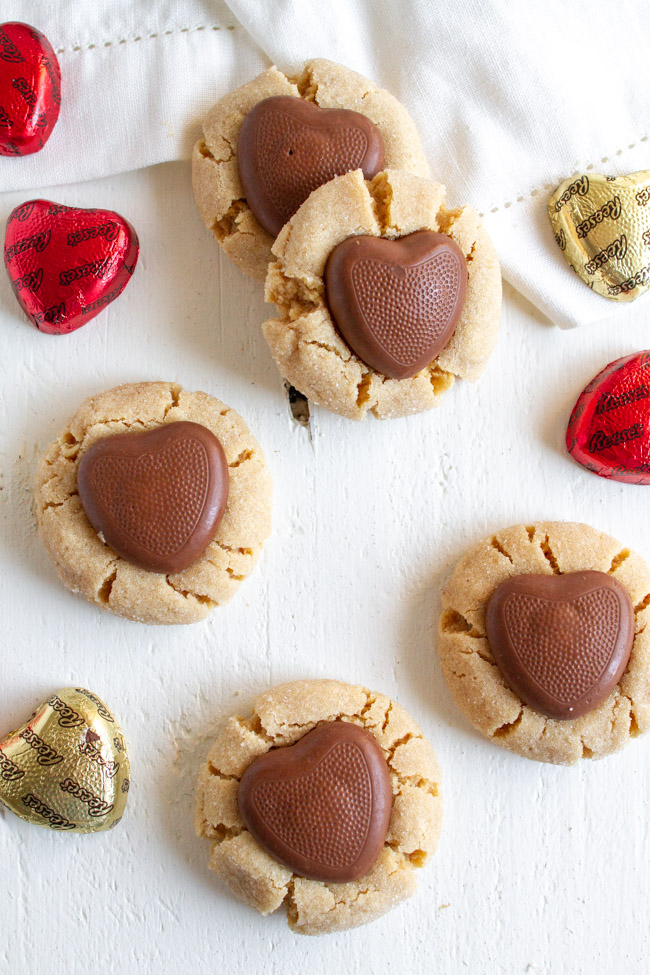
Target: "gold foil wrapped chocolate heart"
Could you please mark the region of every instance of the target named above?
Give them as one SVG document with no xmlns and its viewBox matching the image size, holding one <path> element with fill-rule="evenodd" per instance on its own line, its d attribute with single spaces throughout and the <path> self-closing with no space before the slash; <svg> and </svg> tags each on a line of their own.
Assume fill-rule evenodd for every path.
<svg viewBox="0 0 650 975">
<path fill-rule="evenodd" d="M 126 804 L 129 787 L 129 763 L 122 732 L 113 715 L 98 697 L 83 688 L 67 688 L 59 691 L 38 707 L 27 723 L 0 742 L 0 800 L 22 819 L 54 830 L 87 833 L 110 829 L 119 822 Z"/>
<path fill-rule="evenodd" d="M 632 301 L 650 288 L 650 170 L 616 177 L 590 173 L 572 177 L 559 185 L 549 200 L 548 209 L 556 240 L 570 266 L 592 290 L 610 299 L 618 301 Z"/>
</svg>

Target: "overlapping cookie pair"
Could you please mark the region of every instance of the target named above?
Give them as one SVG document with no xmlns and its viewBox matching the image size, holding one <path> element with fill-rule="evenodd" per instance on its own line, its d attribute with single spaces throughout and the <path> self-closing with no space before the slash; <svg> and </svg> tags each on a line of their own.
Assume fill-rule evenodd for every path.
<svg viewBox="0 0 650 975">
<path fill-rule="evenodd" d="M 433 408 L 456 377 L 478 379 L 496 343 L 501 303 L 501 270 L 493 247 L 473 208 L 448 209 L 443 186 L 431 180 L 428 163 L 412 120 L 394 97 L 357 73 L 322 59 L 308 62 L 299 77 L 289 78 L 274 67 L 217 102 L 204 121 L 204 135 L 193 152 L 193 184 L 199 211 L 227 255 L 247 274 L 265 282 L 265 297 L 276 305 L 280 315 L 263 323 L 264 336 L 284 378 L 311 400 L 351 419 L 403 416 Z"/>
</svg>

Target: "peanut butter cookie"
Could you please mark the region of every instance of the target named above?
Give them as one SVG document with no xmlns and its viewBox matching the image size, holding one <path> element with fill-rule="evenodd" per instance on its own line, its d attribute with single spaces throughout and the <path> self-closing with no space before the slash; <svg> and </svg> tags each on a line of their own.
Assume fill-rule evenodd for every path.
<svg viewBox="0 0 650 975">
<path fill-rule="evenodd" d="M 277 306 L 281 317 L 266 320 L 262 329 L 282 376 L 309 399 L 347 418 L 362 420 L 370 413 L 379 418 L 399 417 L 435 408 L 456 377 L 475 380 L 482 374 L 497 339 L 501 304 L 500 262 L 474 208 L 446 209 L 443 185 L 391 168 L 366 181 L 361 170 L 342 175 L 315 190 L 281 231 L 272 248 L 277 261 L 270 265 L 266 281 L 266 298 Z M 364 247 L 364 253 L 356 263 L 345 254 L 332 274 L 332 263 L 344 248 Z M 348 320 L 334 322 L 334 296 Z M 365 252 L 379 244 L 390 252 L 385 255 Z M 348 341 L 353 333 L 356 353 L 342 334 L 344 324 Z"/>
<path fill-rule="evenodd" d="M 64 583 L 99 606 L 132 620 L 153 624 L 192 623 L 206 618 L 214 607 L 228 601 L 255 566 L 270 530 L 271 482 L 262 451 L 239 414 L 204 392 L 187 392 L 172 382 L 146 382 L 123 385 L 89 398 L 39 460 L 35 478 L 35 506 L 41 537 Z"/>
<path fill-rule="evenodd" d="M 600 758 L 617 750 L 650 727 L 650 570 L 642 558 L 609 536 L 583 524 L 550 522 L 510 527 L 480 542 L 458 562 L 444 591 L 438 638 L 442 669 L 457 705 L 479 731 L 506 749 L 539 761 L 569 765 L 583 758 Z"/>
<path fill-rule="evenodd" d="M 374 175 L 379 153 L 384 167 L 401 169 L 426 178 L 430 171 L 415 125 L 405 109 L 393 96 L 356 72 L 324 59 L 309 60 L 298 77 L 288 77 L 274 67 L 216 102 L 204 121 L 204 136 L 193 149 L 192 175 L 195 198 L 205 225 L 212 230 L 227 256 L 247 274 L 263 282 L 271 256 L 271 246 L 277 231 L 313 188 L 342 172 L 361 166 Z M 265 112 L 259 133 L 265 153 L 264 165 L 270 168 L 271 200 L 266 192 L 258 213 L 266 230 L 252 211 L 244 183 L 250 189 L 255 176 L 240 160 L 241 147 L 246 154 L 251 138 L 240 139 L 245 120 L 257 122 L 250 113 Z M 341 115 L 357 112 L 363 118 L 346 123 Z M 274 116 L 269 116 L 267 99 L 276 99 Z M 274 210 L 273 203 L 279 204 L 271 222 L 264 217 Z M 326 111 L 324 119 L 318 119 L 318 108 Z M 324 136 L 327 144 L 324 156 Z"/>
<path fill-rule="evenodd" d="M 441 826 L 440 774 L 434 751 L 408 713 L 391 699 L 364 688 L 330 680 L 288 682 L 256 697 L 250 718 L 230 717 L 215 742 L 198 776 L 195 825 L 197 834 L 212 840 L 210 866 L 245 903 L 266 915 L 286 903 L 289 926 L 297 933 L 320 934 L 348 929 L 373 920 L 410 896 L 415 890 L 414 872 L 436 849 Z M 377 781 L 377 758 L 365 762 L 363 757 L 375 749 L 388 783 L 388 809 L 374 816 L 384 785 Z M 311 878 L 352 876 L 358 851 L 363 875 L 343 882 Z M 372 833 L 374 847 L 370 858 L 365 838 Z M 300 867 L 287 865 L 287 858 Z"/>
</svg>

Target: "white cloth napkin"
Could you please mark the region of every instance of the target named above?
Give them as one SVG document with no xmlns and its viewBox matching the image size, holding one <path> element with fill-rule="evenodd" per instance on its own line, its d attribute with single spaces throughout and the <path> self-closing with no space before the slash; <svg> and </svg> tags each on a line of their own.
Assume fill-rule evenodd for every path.
<svg viewBox="0 0 650 975">
<path fill-rule="evenodd" d="M 45 32 L 61 55 L 64 99 L 60 122 L 43 152 L 24 159 L 0 158 L 0 189 L 30 188 L 97 177 L 188 155 L 202 114 L 217 97 L 274 62 L 283 70 L 294 70 L 310 57 L 325 56 L 364 73 L 392 91 L 416 118 L 436 179 L 445 183 L 450 204 L 473 203 L 483 215 L 500 255 L 505 277 L 557 324 L 568 328 L 626 310 L 593 293 L 572 273 L 554 241 L 546 210 L 547 196 L 558 183 L 576 171 L 591 169 L 616 175 L 650 167 L 650 23 L 646 0 L 544 0 L 288 0 L 74 0 L 45 5 L 39 0 L 11 0 L 2 4 L 2 20 L 26 20 Z"/>
</svg>

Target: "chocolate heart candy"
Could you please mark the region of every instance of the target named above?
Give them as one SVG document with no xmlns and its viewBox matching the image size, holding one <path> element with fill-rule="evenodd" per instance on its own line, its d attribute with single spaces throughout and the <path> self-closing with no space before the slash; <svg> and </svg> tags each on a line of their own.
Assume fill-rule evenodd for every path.
<svg viewBox="0 0 650 975">
<path fill-rule="evenodd" d="M 139 242 L 134 228 L 118 214 L 108 210 L 71 208 L 44 200 L 31 200 L 14 209 L 9 217 L 5 236 L 4 259 L 16 297 L 30 319 L 42 331 L 52 334 L 64 334 L 75 330 L 96 316 L 124 290 L 134 271 L 139 251 Z"/>
<path fill-rule="evenodd" d="M 392 807 L 392 790 L 388 766 L 374 737 L 367 731 L 351 723 L 329 722 L 317 727 L 292 746 L 274 749 L 253 761 L 242 776 L 238 797 L 240 812 L 251 834 L 270 854 L 304 877 L 327 882 L 346 882 L 358 879 L 370 870 L 381 850 L 387 833 Z"/>
<path fill-rule="evenodd" d="M 650 171 L 642 171 L 618 177 L 587 173 L 565 180 L 554 192 L 549 201 L 548 210 L 557 242 L 570 266 L 592 290 L 612 300 L 629 302 L 650 288 Z"/>
<path fill-rule="evenodd" d="M 116 552 L 132 563 L 150 571 L 170 574 L 181 571 L 201 556 L 213 538 L 225 510 L 229 487 L 229 472 L 222 445 L 209 429 L 193 422 L 182 421 L 166 424 L 149 432 L 120 434 L 99 440 L 84 453 L 79 464 L 77 479 L 81 502 L 93 527 Z"/>
<path fill-rule="evenodd" d="M 111 712 L 99 698 L 83 688 L 67 688 L 59 691 L 38 707 L 27 723 L 0 742 L 0 800 L 23 820 L 58 831 L 95 832 L 117 826 L 125 808 L 129 786 L 129 762 L 121 730 Z"/>
<path fill-rule="evenodd" d="M 369 180 L 383 169 L 384 149 L 382 136 L 376 125 L 367 117 L 354 111 L 338 109 L 324 109 L 297 97 L 277 96 L 260 101 L 245 117 L 239 136 L 237 156 L 241 180 L 248 205 L 262 227 L 274 237 L 313 191 L 336 176 L 360 168 Z"/>
<path fill-rule="evenodd" d="M 634 637 L 634 611 L 627 590 L 610 575 L 596 571 L 584 571 L 561 575 L 523 574 L 507 580 L 498 586 L 488 602 L 486 617 L 486 631 L 491 652 L 505 680 L 524 703 L 550 718 L 571 719 L 588 713 L 604 700 L 618 683 L 627 665 Z"/>
<path fill-rule="evenodd" d="M 43 34 L 24 23 L 12 22 L 0 24 L 0 154 L 21 156 L 39 151 L 46 143 L 58 118 L 61 99 L 61 76 L 59 62 L 49 42 Z"/>
<path fill-rule="evenodd" d="M 573 409 L 567 429 L 566 442 L 569 453 L 588 470 L 601 476 L 620 481 L 641 484 L 650 484 L 650 351 L 644 351 L 610 362 L 584 389 Z"/>
<path fill-rule="evenodd" d="M 377 371 L 394 379 L 410 378 L 431 363 L 447 344 L 458 322 L 466 295 L 468 274 L 464 256 L 455 242 L 445 235 L 428 231 L 419 231 L 394 241 L 372 236 L 354 236 L 343 241 L 330 254 L 325 271 L 327 302 L 336 326 L 347 343 L 360 359 Z"/>
</svg>

